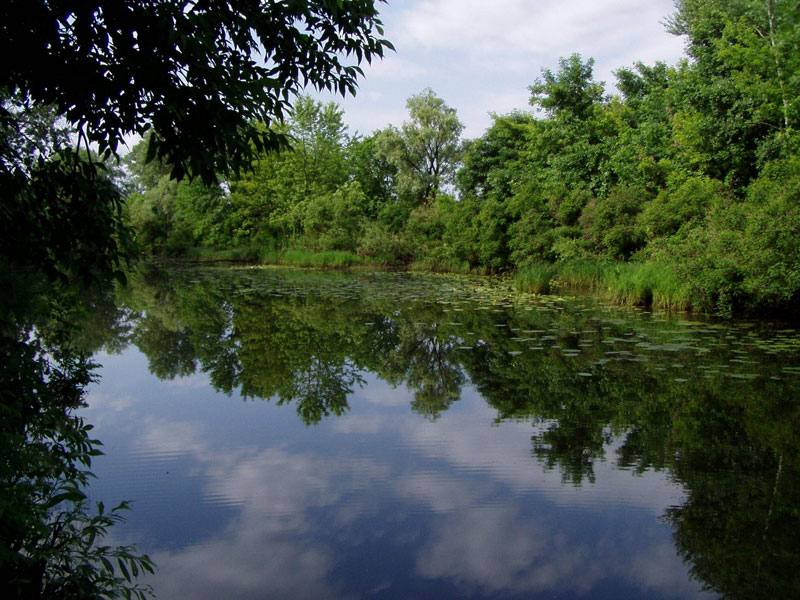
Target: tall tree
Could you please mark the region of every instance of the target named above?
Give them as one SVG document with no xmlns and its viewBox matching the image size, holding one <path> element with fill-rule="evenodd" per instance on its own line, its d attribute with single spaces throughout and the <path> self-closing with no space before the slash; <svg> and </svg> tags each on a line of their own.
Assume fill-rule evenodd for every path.
<svg viewBox="0 0 800 600">
<path fill-rule="evenodd" d="M 287 147 L 278 152 L 263 152 L 254 161 L 252 170 L 231 181 L 230 201 L 233 210 L 237 237 L 248 238 L 256 235 L 283 238 L 297 235 L 308 203 L 317 198 L 332 193 L 347 181 L 346 150 L 348 139 L 341 109 L 334 103 L 322 103 L 302 95 L 296 102 L 289 117 L 284 123 L 273 125 L 273 129 L 290 139 Z"/>
<path fill-rule="evenodd" d="M 456 110 L 450 107 L 429 88 L 420 94 L 410 97 L 406 103 L 410 118 L 400 129 L 390 126 L 382 132 L 380 140 L 382 150 L 388 161 L 397 168 L 397 183 L 398 193 L 409 196 L 422 205 L 435 199 L 442 186 L 452 183 L 461 157 L 460 137 L 464 126 L 457 117 Z"/>
<path fill-rule="evenodd" d="M 687 51 L 692 61 L 680 72 L 676 87 L 683 102 L 675 120 L 676 141 L 691 159 L 690 166 L 709 176 L 726 181 L 732 189 L 740 191 L 757 175 L 758 162 L 780 145 L 773 142 L 796 126 L 800 108 L 792 91 L 798 88 L 797 74 L 800 63 L 798 23 L 800 19 L 800 7 L 795 1 L 775 0 L 681 0 L 675 4 L 678 10 L 670 22 L 671 31 L 687 37 Z"/>
</svg>

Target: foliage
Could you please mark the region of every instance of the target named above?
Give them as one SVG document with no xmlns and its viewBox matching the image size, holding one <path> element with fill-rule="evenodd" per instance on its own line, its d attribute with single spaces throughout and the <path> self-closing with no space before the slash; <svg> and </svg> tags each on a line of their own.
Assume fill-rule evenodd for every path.
<svg viewBox="0 0 800 600">
<path fill-rule="evenodd" d="M 458 120 L 455 109 L 450 107 L 429 88 L 420 94 L 412 96 L 406 102 L 410 120 L 404 123 L 399 130 L 391 126 L 382 131 L 378 139 L 379 148 L 388 163 L 397 169 L 396 182 L 398 195 L 407 197 L 417 203 L 422 204 L 435 200 L 440 190 L 453 181 L 461 154 L 460 137 L 464 125 Z"/>
<path fill-rule="evenodd" d="M 278 134 L 293 135 L 294 146 L 284 152 L 261 154 L 252 174 L 230 181 L 230 195 L 209 204 L 219 208 L 186 219 L 193 227 L 173 226 L 175 248 L 186 244 L 249 249 L 245 255 L 277 258 L 286 248 L 320 251 L 345 249 L 375 262 L 423 269 L 499 273 L 518 270 L 521 285 L 544 291 L 555 281 L 596 288 L 581 282 L 602 280 L 617 301 L 687 308 L 726 315 L 794 310 L 800 303 L 797 269 L 795 186 L 800 143 L 796 130 L 799 108 L 795 93 L 800 75 L 800 8 L 785 0 L 680 0 L 667 24 L 675 34 L 685 36 L 688 58 L 675 65 L 634 63 L 615 72 L 619 94 L 611 97 L 593 75 L 594 60 L 576 54 L 560 59 L 556 69 L 545 69 L 530 87 L 532 111 L 493 116 L 490 127 L 479 139 L 460 141 L 462 127 L 454 110 L 430 89 L 408 99 L 409 120 L 400 127 L 389 126 L 367 137 L 345 135 L 341 110 L 302 98 L 286 125 L 263 125 Z M 162 239 L 169 220 L 152 218 L 160 205 L 135 198 L 130 201 L 131 217 L 138 219 L 139 240 Z M 602 277 L 575 272 L 575 265 L 611 265 Z"/>
<path fill-rule="evenodd" d="M 230 186 L 230 196 L 224 201 L 231 213 L 232 236 L 235 243 L 248 239 L 275 240 L 277 244 L 285 245 L 296 240 L 303 232 L 308 206 L 322 197 L 333 194 L 348 181 L 346 162 L 346 146 L 348 140 L 341 110 L 332 103 L 323 104 L 308 97 L 299 97 L 287 122 L 272 128 L 290 137 L 290 146 L 280 152 L 261 153 L 253 164 L 252 170 L 233 180 Z"/>
<path fill-rule="evenodd" d="M 116 151 L 126 134 L 144 134 L 151 126 L 159 134 L 151 140 L 148 155 L 161 159 L 177 178 L 191 172 L 209 183 L 219 174 L 247 167 L 253 152 L 282 145 L 286 137 L 256 126 L 255 121 L 268 123 L 286 113 L 291 99 L 308 83 L 322 89 L 354 94 L 361 61 L 380 57 L 391 45 L 381 37 L 382 29 L 373 0 L 348 0 L 333 4 L 316 0 L 271 4 L 215 1 L 184 5 L 165 0 L 142 2 L 136 0 L 52 3 L 35 3 L 14 0 L 3 4 L 1 49 L 7 60 L 0 87 L 20 92 L 38 104 L 50 104 L 86 135 L 105 158 Z"/>
<path fill-rule="evenodd" d="M 67 345 L 56 342 L 46 342 L 31 331 L 16 338 L 2 337 L 0 383 L 4 393 L 0 416 L 0 442 L 3 458 L 0 476 L 0 573 L 6 593 L 14 597 L 59 598 L 144 597 L 150 595 L 149 588 L 132 583 L 140 573 L 153 572 L 154 565 L 146 555 L 138 555 L 132 546 L 109 547 L 98 543 L 121 518 L 120 512 L 128 508 L 125 502 L 108 513 L 100 502 L 94 513 L 82 491 L 89 483 L 91 459 L 99 454 L 99 442 L 90 437 L 91 426 L 73 413 L 82 403 L 84 386 L 91 380 L 92 365 L 84 355 Z"/>
<path fill-rule="evenodd" d="M 85 283 L 118 271 L 124 252 L 130 248 L 127 230 L 122 226 L 123 218 L 121 197 L 106 167 L 86 153 L 69 146 L 69 133 L 57 112 L 52 107 L 36 105 L 20 94 L 12 95 L 0 92 L 0 186 L 3 190 L 3 209 L 0 213 L 0 257 L 10 268 L 34 270 L 52 280 L 67 280 L 78 279 Z"/>
<path fill-rule="evenodd" d="M 310 202 L 307 206 L 303 224 L 306 239 L 313 249 L 345 250 L 354 251 L 358 244 L 363 224 L 363 215 L 362 208 L 366 203 L 366 198 L 357 182 L 345 184 L 331 194 L 319 197 Z"/>
<path fill-rule="evenodd" d="M 347 164 L 347 172 L 359 185 L 364 193 L 367 203 L 363 208 L 367 219 L 376 220 L 384 207 L 397 200 L 394 184 L 397 174 L 397 168 L 389 162 L 379 151 L 379 132 L 367 137 L 354 136 L 346 148 Z"/>
<path fill-rule="evenodd" d="M 642 263 L 630 262 L 624 263 L 589 261 L 566 261 L 553 263 L 532 263 L 519 270 L 513 280 L 518 290 L 540 294 L 569 290 L 587 290 L 623 305 L 650 306 L 657 309 L 676 310 L 687 310 L 692 306 L 689 286 L 681 279 L 680 270 L 676 265 L 652 261 Z"/>
<path fill-rule="evenodd" d="M 389 265 L 404 264 L 409 261 L 412 251 L 404 237 L 389 229 L 380 222 L 370 222 L 365 225 L 364 232 L 359 243 L 358 253 L 379 263 Z"/>
</svg>

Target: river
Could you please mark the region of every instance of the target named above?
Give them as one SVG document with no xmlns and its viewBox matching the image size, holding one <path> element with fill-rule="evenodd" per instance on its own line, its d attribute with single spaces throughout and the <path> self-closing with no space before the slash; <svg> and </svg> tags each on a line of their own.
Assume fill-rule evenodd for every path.
<svg viewBox="0 0 800 600">
<path fill-rule="evenodd" d="M 348 273 L 256 268 L 189 268 L 145 268 L 90 327 L 108 332 L 95 360 L 102 365 L 83 413 L 104 445 L 89 496 L 107 503 L 133 501 L 127 521 L 113 529 L 113 543 L 136 543 L 160 568 L 148 581 L 160 599 L 341 598 L 797 598 L 800 591 L 800 443 L 800 336 L 794 328 L 763 322 L 719 322 L 612 306 L 584 296 L 519 296 L 503 280 L 390 273 Z"/>
</svg>

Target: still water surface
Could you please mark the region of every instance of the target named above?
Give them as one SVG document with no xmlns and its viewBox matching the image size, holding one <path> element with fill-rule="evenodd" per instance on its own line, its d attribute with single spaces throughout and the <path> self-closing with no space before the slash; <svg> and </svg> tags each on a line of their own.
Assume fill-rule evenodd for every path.
<svg viewBox="0 0 800 600">
<path fill-rule="evenodd" d="M 183 269 L 142 272 L 119 297 L 117 306 L 99 310 L 87 336 L 114 330 L 97 359 L 103 366 L 85 412 L 107 454 L 95 463 L 92 496 L 106 502 L 135 501 L 127 522 L 114 530 L 116 543 L 135 542 L 160 568 L 150 582 L 161 600 L 191 598 L 800 598 L 799 524 L 800 338 L 795 330 L 757 323 L 720 324 L 612 307 L 587 298 L 515 296 L 502 282 L 385 273 L 349 274 L 267 269 Z"/>
</svg>

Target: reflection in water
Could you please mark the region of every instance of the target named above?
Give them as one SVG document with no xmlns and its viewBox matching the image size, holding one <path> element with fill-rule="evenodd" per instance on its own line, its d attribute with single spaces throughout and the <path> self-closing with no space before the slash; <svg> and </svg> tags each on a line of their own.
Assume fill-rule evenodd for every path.
<svg viewBox="0 0 800 600">
<path fill-rule="evenodd" d="M 109 382 L 116 360 L 107 356 L 105 380 L 94 396 L 95 419 L 109 421 L 100 437 L 113 439 L 124 423 L 141 422 L 144 432 L 120 435 L 120 457 L 167 457 L 185 478 L 181 486 L 198 486 L 203 508 L 192 519 L 197 537 L 169 543 L 153 540 L 153 554 L 165 576 L 155 582 L 160 597 L 455 597 L 693 597 L 703 589 L 726 598 L 793 597 L 800 592 L 798 541 L 798 338 L 794 331 L 684 321 L 557 298 L 510 301 L 501 287 L 450 278 L 386 274 L 350 275 L 268 270 L 171 270 L 143 274 L 121 295 L 111 350 L 134 344 L 158 379 L 189 382 L 201 372 L 218 393 L 293 405 L 305 429 L 283 409 L 266 410 L 261 402 L 232 407 L 206 389 L 152 382 L 151 402 L 137 381 L 137 402 L 115 414 L 101 399 L 129 392 Z M 177 487 L 171 502 L 185 501 Z"/>
</svg>

